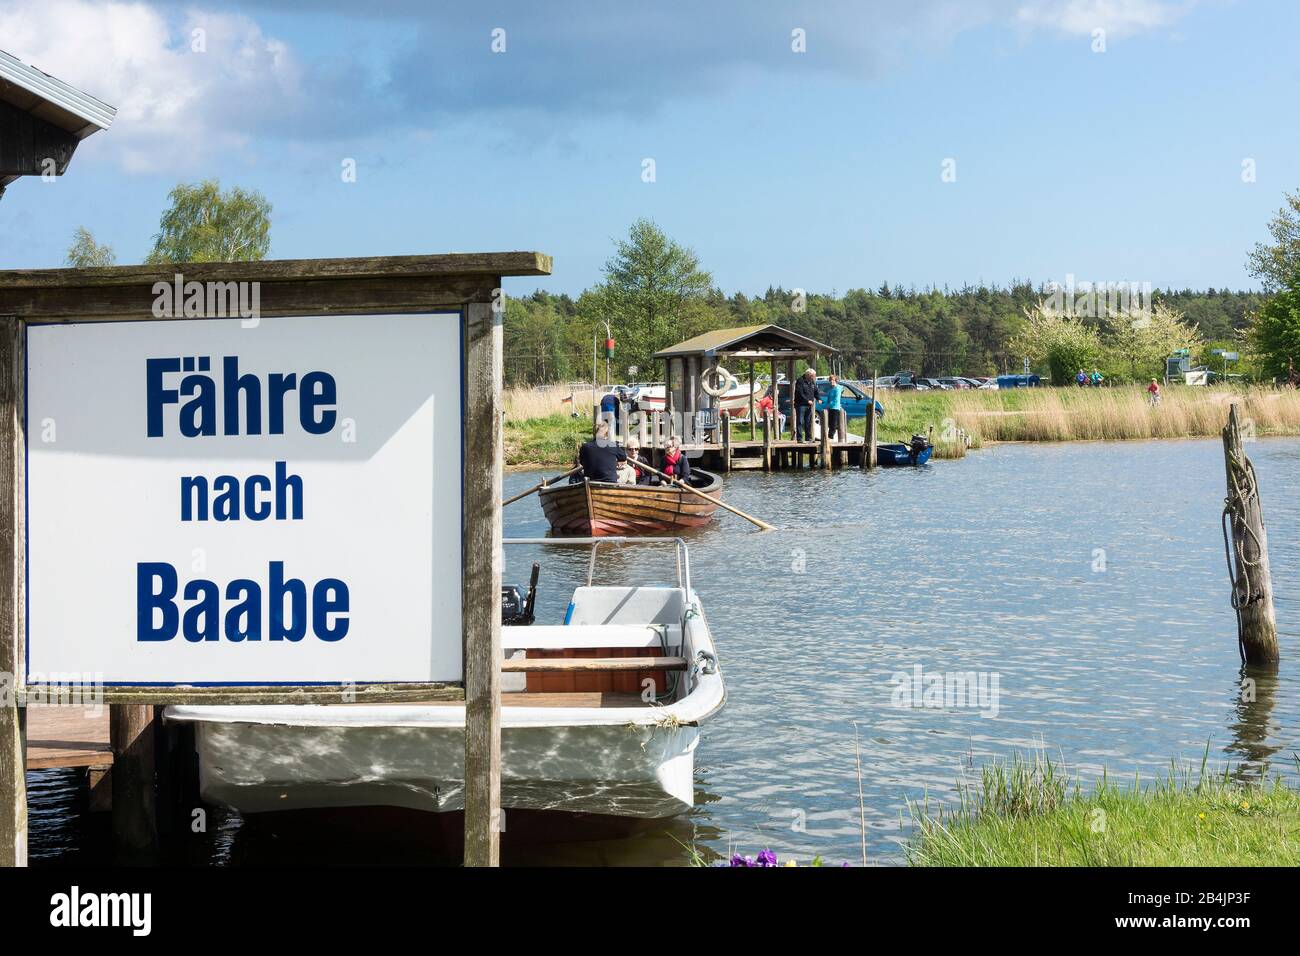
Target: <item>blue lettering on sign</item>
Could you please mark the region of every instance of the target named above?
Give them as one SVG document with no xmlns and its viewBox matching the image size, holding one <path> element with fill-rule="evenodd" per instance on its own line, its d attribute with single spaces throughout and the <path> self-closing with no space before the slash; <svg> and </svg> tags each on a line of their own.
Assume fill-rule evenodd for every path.
<svg viewBox="0 0 1300 956">
<path fill-rule="evenodd" d="M 270 561 L 265 595 L 257 581 L 241 577 L 228 582 L 223 594 L 228 605 L 222 613 L 219 584 L 199 577 L 185 584 L 182 600 L 190 604 L 182 613 L 178 600 L 179 578 L 176 568 L 167 562 L 141 562 L 137 564 L 137 642 L 163 642 L 173 640 L 179 632 L 185 640 L 194 643 L 219 641 L 222 635 L 231 643 L 258 642 L 265 640 L 299 642 L 306 636 L 309 620 L 313 635 L 323 642 L 340 642 L 349 632 L 350 593 L 346 584 L 337 578 L 323 578 L 312 587 L 309 596 L 306 583 L 296 578 L 286 578 L 283 561 Z"/>
<path fill-rule="evenodd" d="M 300 427 L 308 434 L 321 435 L 331 432 L 337 423 L 337 383 L 330 373 L 315 370 L 303 374 L 268 372 L 264 389 L 262 380 L 256 373 L 240 373 L 238 356 L 222 357 L 220 383 L 211 373 L 211 359 L 207 356 L 178 358 L 151 358 L 146 360 L 146 422 L 148 438 L 164 437 L 166 407 L 177 405 L 177 423 L 181 437 L 192 438 L 226 435 L 256 435 L 267 434 L 284 434 L 286 410 L 291 395 L 297 395 L 297 416 Z M 187 373 L 171 388 L 170 378 L 181 372 Z"/>
<path fill-rule="evenodd" d="M 303 482 L 299 475 L 289 474 L 286 461 L 276 461 L 274 478 L 259 474 L 247 476 L 242 483 L 236 476 L 218 475 L 210 481 L 204 475 L 182 476 L 180 480 L 180 517 L 182 521 L 238 521 L 242 515 L 253 521 L 263 521 L 274 516 L 275 520 L 303 520 Z"/>
</svg>

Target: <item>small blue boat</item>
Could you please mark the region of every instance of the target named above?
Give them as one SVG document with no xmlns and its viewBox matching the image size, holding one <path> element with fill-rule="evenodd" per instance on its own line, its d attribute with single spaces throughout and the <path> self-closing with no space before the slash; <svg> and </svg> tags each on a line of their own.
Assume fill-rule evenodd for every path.
<svg viewBox="0 0 1300 956">
<path fill-rule="evenodd" d="M 933 445 L 925 435 L 913 435 L 910 443 L 877 444 L 877 462 L 881 467 L 921 466 L 927 463 L 933 452 Z"/>
</svg>

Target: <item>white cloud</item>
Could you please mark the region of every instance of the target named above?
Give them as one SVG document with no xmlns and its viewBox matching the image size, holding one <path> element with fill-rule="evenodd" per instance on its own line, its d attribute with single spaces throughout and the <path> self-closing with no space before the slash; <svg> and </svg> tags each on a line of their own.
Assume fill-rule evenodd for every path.
<svg viewBox="0 0 1300 956">
<path fill-rule="evenodd" d="M 0 43 L 16 57 L 118 108 L 111 135 L 97 138 L 96 147 L 114 152 L 127 170 L 145 172 L 194 165 L 213 148 L 243 147 L 256 129 L 291 107 L 300 97 L 302 69 L 284 43 L 265 36 L 258 25 L 248 17 L 191 10 L 170 23 L 160 11 L 144 3 L 96 3 L 83 0 L 11 0 L 0 8 Z M 203 29 L 206 52 L 195 52 L 193 30 Z"/>
<path fill-rule="evenodd" d="M 796 19 L 812 40 L 807 60 L 789 52 L 789 5 L 773 0 L 662 0 L 652 5 L 610 5 L 595 12 L 585 0 L 519 0 L 506 4 L 514 45 L 508 58 L 489 55 L 484 15 L 474 4 L 444 7 L 417 0 L 357 6 L 353 0 L 319 0 L 332 13 L 326 29 L 347 30 L 348 15 L 380 17 L 390 23 L 378 65 L 356 53 L 305 62 L 287 42 L 266 35 L 253 15 L 209 12 L 164 0 L 0 0 L 0 47 L 119 109 L 110 134 L 96 137 L 82 153 L 114 157 L 127 171 L 202 174 L 217 157 L 240 152 L 252 160 L 271 143 L 355 139 L 397 127 L 427 129 L 455 121 L 481 123 L 485 113 L 545 116 L 551 128 L 555 114 L 587 116 L 655 110 L 677 99 L 707 97 L 754 71 L 793 74 L 814 71 L 864 83 L 916 55 L 934 55 L 964 32 L 991 25 L 1085 35 L 1100 27 L 1117 36 L 1166 26 L 1183 14 L 1191 0 L 881 0 L 828 0 L 806 6 Z M 247 10 L 265 6 L 283 17 L 299 12 L 298 0 L 248 0 Z M 317 13 L 302 13 L 299 22 L 317 31 L 323 28 Z M 204 29 L 206 53 L 193 50 L 193 30 Z"/>
<path fill-rule="evenodd" d="M 1162 0 L 1031 0 L 1020 7 L 1016 14 L 1018 22 L 1033 27 L 1044 27 L 1071 34 L 1090 35 L 1095 29 L 1103 29 L 1111 36 L 1127 36 L 1168 25 L 1186 13 L 1186 5 Z"/>
</svg>

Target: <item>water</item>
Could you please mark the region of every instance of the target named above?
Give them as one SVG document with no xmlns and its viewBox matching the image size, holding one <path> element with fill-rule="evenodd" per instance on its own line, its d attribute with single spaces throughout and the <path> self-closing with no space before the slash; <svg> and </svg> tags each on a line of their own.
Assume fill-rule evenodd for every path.
<svg viewBox="0 0 1300 956">
<path fill-rule="evenodd" d="M 864 817 L 871 863 L 902 863 L 910 801 L 952 802 L 957 782 L 987 762 L 1043 750 L 1085 780 L 1159 776 L 1173 759 L 1198 762 L 1208 747 L 1211 763 L 1247 779 L 1275 773 L 1295 783 L 1300 735 L 1297 653 L 1300 649 L 1300 440 L 1271 438 L 1247 446 L 1260 476 L 1270 543 L 1283 661 L 1279 677 L 1256 676 L 1254 700 L 1245 701 L 1218 519 L 1225 489 L 1219 441 L 1000 446 L 918 470 L 733 474 L 727 482 L 725 500 L 780 527 L 764 535 L 731 514 L 690 536 L 693 578 L 716 638 L 729 696 L 725 710 L 706 726 L 696 760 L 697 807 L 657 831 L 626 839 L 507 850 L 506 862 L 673 864 L 687 862 L 686 844 L 708 857 L 771 848 L 782 857 L 858 862 Z M 32 858 L 40 862 L 102 858 L 108 837 L 103 816 L 86 814 L 71 772 L 32 773 Z M 219 814 L 207 837 L 186 844 L 186 860 L 225 863 L 344 859 L 426 860 L 422 851 L 358 841 L 319 852 L 305 844 L 256 833 L 232 814 Z M 543 555 L 540 621 L 559 622 L 572 589 L 585 575 L 586 555 L 557 549 L 507 548 L 507 581 L 525 583 L 531 561 Z M 977 672 L 998 695 L 965 707 L 900 707 L 894 676 Z M 659 580 L 672 576 L 671 558 L 625 549 L 602 560 L 602 575 Z M 505 509 L 508 536 L 541 536 L 547 528 L 534 498 Z M 511 473 L 505 479 L 506 496 L 538 481 L 537 473 Z M 859 813 L 856 727 L 864 810 Z"/>
</svg>

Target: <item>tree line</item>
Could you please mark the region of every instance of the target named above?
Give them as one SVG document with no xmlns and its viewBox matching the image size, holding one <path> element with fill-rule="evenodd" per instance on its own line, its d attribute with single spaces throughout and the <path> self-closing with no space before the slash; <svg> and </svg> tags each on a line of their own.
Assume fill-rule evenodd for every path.
<svg viewBox="0 0 1300 956">
<path fill-rule="evenodd" d="M 1248 271 L 1262 282 L 1263 291 L 1154 289 L 1139 315 L 1109 307 L 1063 315 L 1046 304 L 1060 299 L 1058 287 L 1016 280 L 1005 286 L 914 289 L 890 284 L 826 294 L 771 286 L 757 296 L 720 290 L 693 250 L 674 241 L 649 219 L 635 221 L 606 264 L 602 281 L 575 297 L 541 291 L 507 302 L 504 324 L 506 384 L 532 385 L 604 378 L 606 335 L 616 342 L 608 364 L 610 381 L 663 380 L 663 370 L 653 353 L 704 331 L 774 323 L 838 349 L 834 370 L 852 379 L 907 370 L 923 376 L 988 375 L 1021 371 L 1027 359 L 1035 371 L 1061 383 L 1085 364 L 1101 370 L 1111 382 L 1162 374 L 1164 357 L 1174 348 L 1188 348 L 1193 363 L 1220 369 L 1224 351 L 1243 356 L 1230 369 L 1256 379 L 1300 382 L 1295 366 L 1300 357 L 1300 191 L 1295 192 L 1267 225 L 1271 241 L 1258 243 L 1248 254 Z M 173 188 L 146 262 L 163 263 L 261 260 L 270 249 L 271 203 L 257 190 L 226 189 L 211 180 Z M 113 250 L 79 226 L 65 261 L 75 267 L 109 266 L 117 261 Z"/>
<path fill-rule="evenodd" d="M 508 302 L 504 325 L 507 384 L 518 386 L 577 381 L 604 380 L 606 322 L 616 344 L 609 366 L 611 381 L 663 380 L 663 365 L 652 357 L 655 351 L 708 330 L 774 323 L 838 349 L 834 370 L 851 379 L 906 370 L 925 376 L 990 375 L 1021 371 L 1026 358 L 1046 376 L 1052 363 L 1047 352 L 1027 353 L 1035 310 L 1050 294 L 1050 287 L 1019 280 L 1004 287 L 975 286 L 920 290 L 885 284 L 876 289 L 851 289 L 843 293 L 811 293 L 772 286 L 755 296 L 718 290 L 692 251 L 670 239 L 651 221 L 639 220 L 605 266 L 604 281 L 576 296 L 541 291 Z M 1259 292 L 1212 289 L 1152 289 L 1151 302 L 1160 328 L 1167 330 L 1167 317 L 1179 316 L 1208 360 L 1214 347 L 1240 351 L 1244 334 L 1266 298 Z M 1149 356 L 1138 353 L 1135 340 L 1159 351 L 1166 343 L 1153 334 L 1111 336 L 1114 316 L 1097 314 L 1077 320 L 1099 346 L 1080 350 L 1078 357 L 1118 380 L 1154 374 Z M 1112 353 L 1107 344 L 1114 340 L 1125 344 Z"/>
</svg>

